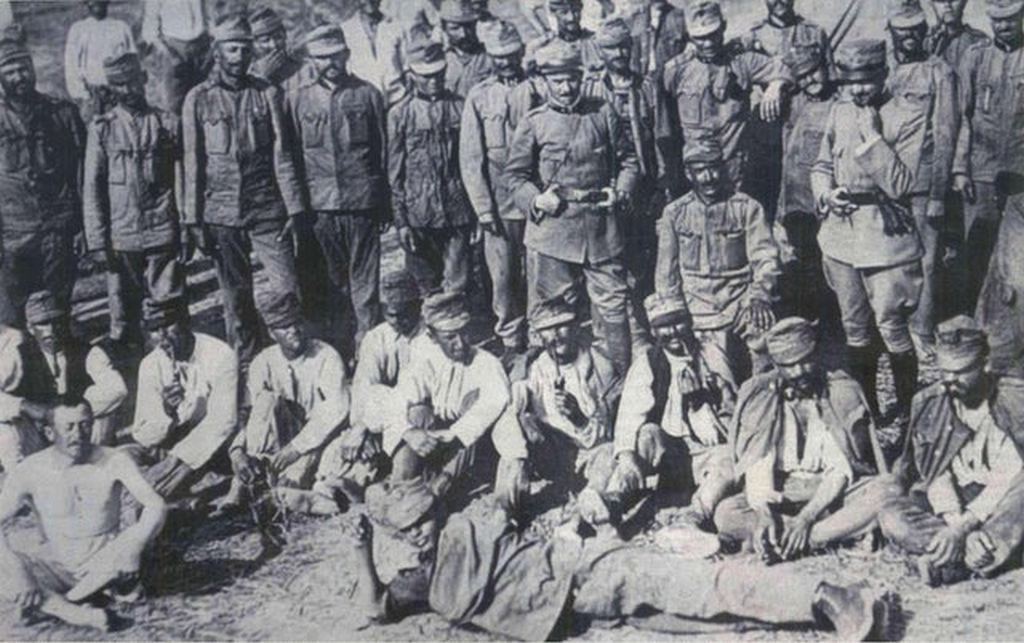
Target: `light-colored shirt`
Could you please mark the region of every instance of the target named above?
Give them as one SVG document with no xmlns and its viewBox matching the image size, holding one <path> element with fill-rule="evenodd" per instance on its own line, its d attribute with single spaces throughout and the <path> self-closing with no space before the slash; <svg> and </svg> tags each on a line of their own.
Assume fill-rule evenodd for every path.
<svg viewBox="0 0 1024 643">
<path fill-rule="evenodd" d="M 388 69 L 385 60 L 388 53 L 386 43 L 381 39 L 382 29 L 387 23 L 383 20 L 373 28 L 361 13 L 358 13 L 341 23 L 341 28 L 350 51 L 348 67 L 350 73 L 370 83 L 384 93 L 386 86 L 385 81 Z M 387 28 L 383 28 L 384 34 L 387 37 Z"/>
<path fill-rule="evenodd" d="M 591 372 L 594 367 L 593 359 L 589 350 L 581 348 L 572 364 L 557 365 L 547 352 L 541 353 L 531 367 L 526 384 L 529 394 L 529 408 L 537 419 L 545 425 L 562 432 L 575 439 L 586 441 L 595 428 L 601 433 L 607 432 L 602 427 L 594 426 L 603 420 L 595 416 L 601 392 L 591 388 Z M 557 381 L 563 382 L 563 390 L 577 400 L 581 412 L 589 421 L 587 426 L 580 429 L 558 410 L 555 396 Z"/>
<path fill-rule="evenodd" d="M 962 507 L 960 490 L 971 484 L 983 485 L 984 489 L 965 507 L 980 520 L 987 519 L 1008 490 L 1014 477 L 1022 471 L 1022 461 L 1012 439 L 996 425 L 987 401 L 975 409 L 966 408 L 957 400 L 954 407 L 958 417 L 974 432 L 973 437 L 963 445 L 952 461 L 950 468 L 936 479 L 927 490 L 927 496 L 932 508 L 937 514 L 958 513 Z"/>
<path fill-rule="evenodd" d="M 171 38 L 187 42 L 195 40 L 206 32 L 206 25 L 204 13 L 204 0 L 145 0 L 144 16 L 141 34 L 141 41 L 152 43 L 163 37 Z"/>
<path fill-rule="evenodd" d="M 447 430 L 465 446 L 472 445 L 493 425 L 508 406 L 510 396 L 508 379 L 499 359 L 485 351 L 474 349 L 467 365 L 450 360 L 429 336 L 424 335 L 414 340 L 411 348 L 412 358 L 408 368 L 401 373 L 399 384 L 402 398 L 408 406 L 430 402 L 435 416 L 442 422 L 452 422 Z M 384 431 L 384 450 L 389 453 L 396 447 L 407 427 L 401 426 L 394 431 Z M 475 395 L 476 400 L 468 404 L 469 397 Z"/>
<path fill-rule="evenodd" d="M 366 428 L 374 432 L 382 432 L 389 418 L 395 415 L 389 407 L 394 406 L 394 392 L 401 374 L 410 361 L 412 342 L 423 333 L 422 328 L 418 329 L 409 336 L 401 335 L 389 323 L 384 322 L 367 332 L 359 346 L 359 357 L 353 378 L 351 421 L 353 426 Z"/>
<path fill-rule="evenodd" d="M 238 393 L 238 361 L 234 350 L 221 340 L 196 332 L 193 354 L 185 361 L 172 360 L 163 350 L 154 350 L 142 360 L 139 370 L 138 397 L 132 435 L 136 442 L 147 447 L 167 447 L 165 443 L 178 427 L 188 427 L 188 433 L 172 446 L 169 453 L 194 470 L 200 469 L 235 432 L 237 423 Z M 176 381 L 184 390 L 183 400 L 176 409 L 176 418 L 171 418 L 164 412 L 163 389 Z"/>
<path fill-rule="evenodd" d="M 65 49 L 64 67 L 67 92 L 72 99 L 86 99 L 90 97 L 86 86 L 105 86 L 107 82 L 102 63 L 108 58 L 115 57 L 127 52 L 135 52 L 136 48 L 130 27 L 123 21 L 110 18 L 99 20 L 90 16 L 73 24 L 68 33 Z"/>
<path fill-rule="evenodd" d="M 306 454 L 325 445 L 332 434 L 348 417 L 350 401 L 346 370 L 343 360 L 334 348 L 319 340 L 311 339 L 306 352 L 293 360 L 287 360 L 279 345 L 270 346 L 259 353 L 250 365 L 248 376 L 249 395 L 254 404 L 260 396 L 268 395 L 296 403 L 305 410 L 306 423 L 289 444 L 301 454 Z M 259 437 L 249 435 L 249 430 L 239 433 L 233 444 L 252 452 L 262 446 L 252 442 Z"/>
<path fill-rule="evenodd" d="M 99 347 L 94 347 L 86 354 L 85 371 L 93 383 L 84 390 L 83 396 L 92 408 L 94 417 L 101 418 L 108 416 L 118 409 L 127 397 L 127 389 L 123 377 L 114 367 L 107 353 Z M 20 385 L 24 376 L 24 366 L 20 349 L 23 341 L 34 341 L 16 329 L 4 328 L 0 333 L 0 422 L 12 422 L 20 416 L 22 397 L 12 394 Z M 69 387 L 67 357 L 62 350 L 56 354 L 42 353 L 58 394 L 65 394 Z"/>
<path fill-rule="evenodd" d="M 668 435 L 684 439 L 691 451 L 700 451 L 720 444 L 727 433 L 723 419 L 707 403 L 696 409 L 689 409 L 684 405 L 681 384 L 685 377 L 700 382 L 700 374 L 692 359 L 665 353 L 670 368 L 670 377 L 665 404 L 661 418 L 653 418 Z M 636 359 L 626 375 L 615 427 L 615 453 L 636 449 L 636 439 L 640 428 L 649 421 L 648 416 L 656 402 L 653 388 L 654 375 L 648 359 Z"/>
<path fill-rule="evenodd" d="M 0 30 L 6 29 L 9 26 L 14 22 L 12 7 L 9 0 L 0 0 Z"/>
</svg>

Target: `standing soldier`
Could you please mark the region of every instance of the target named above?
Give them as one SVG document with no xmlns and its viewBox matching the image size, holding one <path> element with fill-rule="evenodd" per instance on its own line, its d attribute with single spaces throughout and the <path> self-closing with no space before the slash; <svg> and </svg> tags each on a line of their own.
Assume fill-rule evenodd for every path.
<svg viewBox="0 0 1024 643">
<path fill-rule="evenodd" d="M 1008 194 L 1020 191 L 1024 165 L 1024 86 L 1014 80 L 1024 75 L 1024 30 L 1022 23 L 1024 4 L 1021 0 L 989 0 L 987 7 L 994 35 L 994 41 L 973 47 L 967 51 L 960 63 L 959 83 L 965 125 L 961 127 L 954 167 L 954 188 L 964 196 L 964 223 L 968 288 L 965 304 L 966 310 L 973 311 L 997 236 L 1003 202 Z"/>
<path fill-rule="evenodd" d="M 684 10 L 675 7 L 667 0 L 648 0 L 646 8 L 632 18 L 632 33 L 633 47 L 631 62 L 634 72 L 644 77 L 653 75 L 659 76 L 666 63 L 684 50 L 687 43 L 687 30 Z"/>
<path fill-rule="evenodd" d="M 541 36 L 530 43 L 527 49 L 527 65 L 529 69 L 537 64 L 534 56 L 541 47 L 553 41 L 560 41 L 564 43 L 576 45 L 579 49 L 582 60 L 583 70 L 598 69 L 603 65 L 597 46 L 593 41 L 594 32 L 582 26 L 583 0 L 547 0 L 548 13 L 553 23 L 554 31 Z"/>
<path fill-rule="evenodd" d="M 149 105 L 145 95 L 146 76 L 135 53 L 126 53 L 105 62 L 104 69 L 116 106 L 90 123 L 83 183 L 83 207 L 87 249 L 102 254 L 106 261 L 111 340 L 143 348 L 142 303 L 145 296 L 161 300 L 181 296 L 184 288 L 184 275 L 179 262 L 179 236 L 175 181 L 180 172 L 179 118 Z"/>
<path fill-rule="evenodd" d="M 783 63 L 764 54 L 744 51 L 738 42 L 726 43 L 724 39 L 726 24 L 719 3 L 713 0 L 699 0 L 687 6 L 687 23 L 692 45 L 667 63 L 664 71 L 663 88 L 672 107 L 668 111 L 673 121 L 672 134 L 681 146 L 689 137 L 702 135 L 694 130 L 711 130 L 718 139 L 724 154 L 730 177 L 738 190 L 742 186 L 747 152 L 746 130 L 750 115 L 750 98 L 755 85 L 766 85 L 760 105 L 761 114 L 767 120 L 773 120 L 779 116 L 783 88 L 791 83 L 791 75 Z"/>
<path fill-rule="evenodd" d="M 406 252 L 407 266 L 425 295 L 443 283 L 444 290 L 465 292 L 469 281 L 470 261 L 470 239 L 473 233 L 473 212 L 461 179 L 459 167 L 459 133 L 463 100 L 445 89 L 445 53 L 442 45 L 425 34 L 417 33 L 408 47 L 408 64 L 413 90 L 388 112 L 388 163 L 395 223 L 401 244 Z"/>
<path fill-rule="evenodd" d="M 936 15 L 937 23 L 931 30 L 927 37 L 927 45 L 930 55 L 941 57 L 949 64 L 955 67 L 961 62 L 967 50 L 978 44 L 985 43 L 989 40 L 985 33 L 963 22 L 964 11 L 968 0 L 932 0 L 932 5 Z"/>
<path fill-rule="evenodd" d="M 892 40 L 895 65 L 888 78 L 887 89 L 894 102 L 909 113 L 916 115 L 918 126 L 910 145 L 921 152 L 916 167 L 909 167 L 914 178 L 912 204 L 915 223 L 923 245 L 922 267 L 923 283 L 919 304 L 910 322 L 912 335 L 919 359 L 930 363 L 934 357 L 934 331 L 936 320 L 935 284 L 937 277 L 937 257 L 940 250 L 941 235 L 945 227 L 945 200 L 949 188 L 960 118 L 957 102 L 956 79 L 952 67 L 939 57 L 929 59 L 925 46 L 927 27 L 925 16 L 918 0 L 905 0 L 890 16 L 888 24 Z"/>
<path fill-rule="evenodd" d="M 710 364 L 736 389 L 745 378 L 748 360 L 746 344 L 751 344 L 774 323 L 771 300 L 779 272 L 778 252 L 762 207 L 753 198 L 736 190 L 728 180 L 721 147 L 713 136 L 687 141 L 683 159 L 687 178 L 694 190 L 668 205 L 660 221 L 656 274 L 656 290 L 664 296 L 684 296 L 693 319 L 693 329 Z"/>
<path fill-rule="evenodd" d="M 441 5 L 439 15 L 446 42 L 446 86 L 448 91 L 464 99 L 472 87 L 491 74 L 491 60 L 477 36 L 478 13 L 471 7 L 467 0 L 445 0 Z"/>
<path fill-rule="evenodd" d="M 7 32 L 0 41 L 0 140 L 0 227 L 2 238 L 0 255 L 0 322 L 20 326 L 24 319 L 24 305 L 29 293 L 50 288 L 61 302 L 69 302 L 75 275 L 74 238 L 80 227 L 79 213 L 80 201 L 78 186 L 85 141 L 85 129 L 73 104 L 38 92 L 34 64 L 21 35 Z"/>
<path fill-rule="evenodd" d="M 511 24 L 502 22 L 499 27 L 488 33 L 484 43 L 486 50 L 492 61 L 493 74 L 475 86 L 468 94 L 462 116 L 460 154 L 462 176 L 484 238 L 484 253 L 492 283 L 492 308 L 497 319 L 495 333 L 502 339 L 506 356 L 521 352 L 526 346 L 525 312 L 526 300 L 524 229 L 526 216 L 516 207 L 503 175 L 514 128 L 511 123 L 509 101 L 513 90 L 524 77 L 522 62 L 523 44 L 517 31 Z"/>
<path fill-rule="evenodd" d="M 290 230 L 294 226 L 286 217 L 300 214 L 303 210 L 300 186 L 286 137 L 280 89 L 247 75 L 252 55 L 251 29 L 243 17 L 231 16 L 214 27 L 216 65 L 209 78 L 187 94 L 183 110 L 184 167 L 184 219 L 198 248 L 215 261 L 224 309 L 227 337 L 238 353 L 240 363 L 246 365 L 253 359 L 259 344 L 258 322 L 253 301 L 251 250 L 262 265 L 272 291 L 295 292 L 297 288 Z"/>
<path fill-rule="evenodd" d="M 251 14 L 249 20 L 253 36 L 254 59 L 249 72 L 254 77 L 263 80 L 269 84 L 278 85 L 287 90 L 292 88 L 298 79 L 296 76 L 303 67 L 303 59 L 288 51 L 286 30 L 280 16 L 272 8 L 264 7 Z"/>
<path fill-rule="evenodd" d="M 577 284 L 582 276 L 598 318 L 594 320 L 604 351 L 622 372 L 629 366 L 631 349 L 627 302 L 629 291 L 623 256 L 623 236 L 616 210 L 630 199 L 638 178 L 638 165 L 632 141 L 611 106 L 601 100 L 582 96 L 582 62 L 578 47 L 556 40 L 537 51 L 537 66 L 547 85 L 548 103 L 529 112 L 516 129 L 506 168 L 508 186 L 519 209 L 528 215 L 525 243 L 529 250 L 527 275 L 530 307 L 559 296 L 574 304 L 578 299 Z"/>
<path fill-rule="evenodd" d="M 820 151 L 811 173 L 813 191 L 824 217 L 818 234 L 827 282 L 838 298 L 848 348 L 851 373 L 860 384 L 876 418 L 879 414 L 875 386 L 878 356 L 873 343 L 872 324 L 877 328 L 891 359 L 899 423 L 906 425 L 919 369 L 908 323 L 919 299 L 922 285 L 921 244 L 913 219 L 911 200 L 918 150 L 911 146 L 911 139 L 920 133 L 908 125 L 920 116 L 896 101 L 883 99 L 887 72 L 884 40 L 860 40 L 842 45 L 835 55 L 836 81 L 843 85 L 830 113 Z"/>
<path fill-rule="evenodd" d="M 385 130 L 385 108 L 382 93 L 368 82 L 350 74 L 347 67 L 350 53 L 341 28 L 332 25 L 315 28 L 305 39 L 305 47 L 316 77 L 306 80 L 288 95 L 288 112 L 302 150 L 303 179 L 309 206 L 316 214 L 315 233 L 328 263 L 328 274 L 331 284 L 340 292 L 348 288 L 357 322 L 355 345 L 359 344 L 363 335 L 379 322 L 378 285 L 380 258 L 380 229 L 389 223 Z M 334 331 L 340 330 L 341 315 L 340 296 L 331 302 Z"/>
</svg>

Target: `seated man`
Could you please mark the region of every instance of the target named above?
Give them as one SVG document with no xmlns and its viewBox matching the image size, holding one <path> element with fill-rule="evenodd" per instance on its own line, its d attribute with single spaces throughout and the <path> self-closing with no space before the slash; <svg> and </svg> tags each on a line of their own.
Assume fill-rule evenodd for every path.
<svg viewBox="0 0 1024 643">
<path fill-rule="evenodd" d="M 974 320 L 961 316 L 939 325 L 936 357 L 943 380 L 919 392 L 914 398 L 909 439 L 898 469 L 910 487 L 908 495 L 889 500 L 880 512 L 879 523 L 885 536 L 919 559 L 921 576 L 932 585 L 962 579 L 968 571 L 990 576 L 1006 568 L 1020 547 L 1024 533 L 1024 478 L 1019 442 L 1024 410 L 1024 382 L 1017 378 L 996 376 L 984 370 L 988 352 L 987 335 Z"/>
<path fill-rule="evenodd" d="M 884 630 L 896 607 L 889 601 L 878 599 L 865 583 L 841 587 L 784 567 L 767 568 L 738 561 L 719 563 L 631 546 L 606 534 L 584 539 L 578 535 L 578 523 L 557 530 L 553 539 L 530 538 L 513 529 L 499 513 L 455 514 L 443 528 L 435 497 L 425 485 L 406 485 L 369 489 L 367 511 L 387 539 L 399 539 L 418 552 L 418 565 L 401 570 L 387 586 L 380 582 L 373 555 L 373 524 L 363 515 L 356 530 L 360 599 L 372 619 L 393 622 L 415 612 L 433 611 L 456 625 L 472 624 L 504 639 L 550 640 L 558 624 L 574 619 L 630 619 L 630 624 L 644 628 L 644 614 L 661 613 L 671 618 L 658 621 L 663 630 L 673 619 L 684 632 L 688 625 L 683 619 L 708 620 L 729 616 L 776 624 L 814 624 L 821 617 L 833 626 L 841 640 L 862 640 L 872 635 L 885 635 Z"/>
<path fill-rule="evenodd" d="M 728 381 L 714 371 L 701 354 L 701 346 L 693 333 L 693 322 L 682 296 L 655 294 L 646 297 L 645 306 L 656 345 L 634 361 L 627 373 L 615 427 L 615 451 L 616 473 L 613 477 L 621 486 L 620 496 L 644 488 L 646 475 L 659 474 L 659 482 L 677 482 L 695 490 L 691 500 L 689 515 L 698 526 L 711 522 L 716 505 L 733 489 L 732 452 L 726 444 L 727 428 L 735 402 L 735 393 Z M 662 481 L 665 476 L 676 479 Z"/>
<path fill-rule="evenodd" d="M 115 426 L 114 415 L 128 395 L 124 380 L 112 363 L 110 355 L 103 345 L 89 346 L 76 340 L 69 330 L 69 312 L 48 290 L 31 294 L 26 302 L 25 313 L 30 339 L 10 328 L 6 331 L 0 344 L 0 465 L 9 470 L 23 457 L 43 447 L 41 426 L 51 406 L 60 395 L 83 396 L 91 405 L 95 418 L 91 440 L 96 444 L 113 444 Z"/>
<path fill-rule="evenodd" d="M 263 350 L 255 357 L 248 370 L 248 392 L 252 407 L 245 428 L 236 435 L 229 452 L 235 478 L 225 507 L 241 499 L 241 490 L 252 484 L 258 474 L 258 458 L 268 461 L 272 475 L 289 507 L 295 510 L 331 514 L 338 510 L 330 496 L 300 492 L 311 489 L 322 451 L 330 439 L 348 420 L 350 399 L 344 362 L 336 350 L 325 342 L 307 336 L 302 320 L 299 301 L 295 293 L 269 293 L 258 291 L 257 306 L 275 344 Z"/>
<path fill-rule="evenodd" d="M 806 551 L 867 533 L 874 527 L 878 509 L 886 498 L 899 492 L 890 476 L 876 476 L 884 461 L 873 430 L 869 408 L 859 385 L 842 371 L 824 372 L 817 356 L 816 326 L 803 319 L 793 317 L 781 320 L 767 333 L 767 350 L 776 369 L 748 380 L 739 392 L 731 437 L 737 479 L 744 478 L 744 492 L 722 501 L 714 514 L 720 536 L 757 551 L 767 562 L 796 558 Z"/>
<path fill-rule="evenodd" d="M 38 611 L 79 626 L 88 626 L 106 630 L 109 626 L 109 616 L 103 609 L 79 604 L 102 590 L 132 591 L 137 584 L 141 556 L 162 527 L 166 514 L 165 502 L 146 481 L 132 459 L 118 450 L 90 443 L 93 418 L 88 402 L 69 397 L 57 403 L 44 430 L 53 445 L 26 458 L 11 470 L 0 493 L 0 568 L 3 580 L 1 592 L 15 602 L 24 618 Z M 25 505 L 31 507 L 45 542 L 41 550 L 31 553 L 14 552 L 3 529 Z M 142 507 L 141 517 L 132 527 L 120 528 L 122 493 L 126 490 Z"/>
<path fill-rule="evenodd" d="M 584 346 L 579 339 L 579 327 L 575 310 L 563 298 L 558 298 L 535 305 L 530 315 L 530 328 L 538 337 L 544 350 L 530 366 L 527 378 L 513 384 L 510 411 L 499 423 L 518 421 L 518 426 L 508 431 L 522 432 L 527 437 L 530 467 L 543 478 L 554 481 L 559 489 L 575 491 L 584 485 L 576 483 L 584 479 L 596 489 L 603 489 L 611 470 L 611 444 L 613 424 L 622 382 L 609 358 L 595 346 Z"/>
<path fill-rule="evenodd" d="M 146 476 L 164 499 L 174 498 L 200 478 L 210 460 L 234 434 L 237 426 L 238 392 L 238 361 L 235 351 L 219 339 L 192 331 L 186 301 L 176 297 L 162 301 L 146 300 L 144 307 L 144 325 L 155 348 L 140 363 L 135 419 L 131 433 L 135 443 L 127 448 L 139 464 L 147 467 Z"/>
<path fill-rule="evenodd" d="M 349 428 L 327 446 L 320 461 L 315 488 L 327 495 L 333 495 L 333 490 L 339 489 L 351 499 L 359 500 L 367 486 L 379 480 L 388 462 L 382 450 L 381 438 L 385 427 L 405 422 L 406 408 L 397 385 L 411 358 L 411 346 L 415 339 L 425 334 L 421 320 L 421 300 L 417 286 L 409 274 L 404 271 L 388 275 L 381 282 L 382 312 L 385 321 L 367 332 L 359 346 L 359 357 L 353 377 Z"/>
<path fill-rule="evenodd" d="M 399 385 L 407 416 L 403 422 L 386 428 L 383 433 L 383 448 L 392 458 L 391 481 L 400 481 L 418 478 L 427 480 L 438 496 L 445 496 L 453 482 L 474 470 L 481 454 L 479 440 L 489 434 L 503 464 L 494 488 L 505 508 L 509 508 L 518 494 L 514 485 L 520 480 L 518 462 L 526 459 L 526 446 L 522 434 L 510 429 L 502 422 L 496 432 L 490 432 L 509 404 L 509 382 L 499 359 L 469 343 L 467 328 L 470 318 L 463 293 L 444 293 L 430 295 L 424 301 L 423 314 L 428 333 L 414 341 L 411 348 L 412 360 L 402 374 Z"/>
</svg>

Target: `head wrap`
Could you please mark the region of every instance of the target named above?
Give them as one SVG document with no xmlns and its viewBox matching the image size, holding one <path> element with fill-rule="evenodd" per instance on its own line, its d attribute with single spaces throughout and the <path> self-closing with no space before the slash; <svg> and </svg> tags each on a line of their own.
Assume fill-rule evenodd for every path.
<svg viewBox="0 0 1024 643">
<path fill-rule="evenodd" d="M 404 270 L 392 273 L 384 277 L 381 284 L 381 298 L 383 302 L 394 305 L 400 305 L 412 302 L 419 302 L 421 298 L 418 287 L 410 274 Z"/>
<path fill-rule="evenodd" d="M 103 61 L 103 68 L 107 82 L 111 84 L 122 84 L 129 83 L 141 77 L 143 72 L 141 64 L 138 56 L 135 52 L 126 52 L 117 56 L 109 57 Z"/>
<path fill-rule="evenodd" d="M 269 7 L 263 7 L 250 14 L 248 19 L 251 29 L 251 33 L 253 37 L 258 37 L 272 34 L 277 31 L 285 29 L 283 21 L 275 10 Z"/>
<path fill-rule="evenodd" d="M 686 23 L 688 32 L 691 37 L 702 37 L 707 36 L 719 30 L 725 24 L 721 8 L 718 2 L 711 0 L 694 0 L 687 5 L 685 12 Z"/>
<path fill-rule="evenodd" d="M 253 38 L 251 28 L 248 22 L 244 16 L 240 14 L 231 14 L 222 18 L 211 30 L 211 34 L 215 42 L 225 42 L 240 41 L 251 42 Z"/>
<path fill-rule="evenodd" d="M 965 315 L 959 315 L 938 325 L 936 332 L 936 361 L 939 367 L 945 370 L 958 371 L 977 364 L 987 356 L 989 347 L 986 333 L 974 319 Z"/>
<path fill-rule="evenodd" d="M 600 47 L 618 47 L 631 43 L 632 39 L 632 35 L 630 26 L 622 17 L 614 15 L 602 21 L 594 37 L 595 43 Z"/>
<path fill-rule="evenodd" d="M 471 4 L 465 0 L 443 0 L 438 13 L 440 19 L 444 21 L 465 24 L 476 22 L 479 18 L 478 14 Z"/>
<path fill-rule="evenodd" d="M 559 39 L 553 39 L 549 42 L 536 50 L 534 57 L 536 67 L 541 74 L 551 74 L 569 72 L 582 72 L 582 57 L 578 46 Z"/>
<path fill-rule="evenodd" d="M 447 65 L 443 44 L 433 39 L 425 30 L 413 29 L 407 48 L 407 65 L 414 73 L 424 76 L 432 75 L 445 69 Z"/>
<path fill-rule="evenodd" d="M 1011 18 L 1020 14 L 1024 11 L 1024 0 L 988 0 L 986 4 L 986 12 L 989 17 L 998 19 L 1003 18 Z"/>
<path fill-rule="evenodd" d="M 890 28 L 907 29 L 922 25 L 926 25 L 926 16 L 920 4 L 919 0 L 896 0 L 896 5 L 890 12 L 888 18 L 888 24 Z"/>
<path fill-rule="evenodd" d="M 508 22 L 498 21 L 495 26 L 486 31 L 486 34 L 483 40 L 483 44 L 487 54 L 494 56 L 507 56 L 522 51 L 524 46 L 520 35 L 514 26 Z"/>
<path fill-rule="evenodd" d="M 464 295 L 459 292 L 443 292 L 426 297 L 423 304 L 422 312 L 425 323 L 433 329 L 446 332 L 461 330 L 470 322 L 470 315 L 467 309 Z"/>
<path fill-rule="evenodd" d="M 683 324 L 692 328 L 692 318 L 685 300 L 682 296 L 675 294 L 666 295 L 655 292 L 650 295 L 644 300 L 644 304 L 648 320 L 652 327 Z"/>
<path fill-rule="evenodd" d="M 31 59 L 31 55 L 27 47 L 24 32 L 20 25 L 11 25 L 4 29 L 0 35 L 0 66 L 19 59 Z"/>
<path fill-rule="evenodd" d="M 769 356 L 776 365 L 784 366 L 796 363 L 806 358 L 813 353 L 817 346 L 817 326 L 808 320 L 798 317 L 790 317 L 778 321 L 767 333 L 765 338 Z"/>
<path fill-rule="evenodd" d="M 683 159 L 684 163 L 715 163 L 723 161 L 723 152 L 721 144 L 713 132 L 707 131 L 703 132 L 695 132 L 684 142 Z"/>
</svg>

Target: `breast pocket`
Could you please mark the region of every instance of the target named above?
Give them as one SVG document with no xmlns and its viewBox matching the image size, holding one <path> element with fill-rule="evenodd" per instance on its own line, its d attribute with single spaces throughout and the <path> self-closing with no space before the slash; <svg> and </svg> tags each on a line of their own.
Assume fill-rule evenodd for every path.
<svg viewBox="0 0 1024 643">
<path fill-rule="evenodd" d="M 702 235 L 694 230 L 682 229 L 677 232 L 677 243 L 679 251 L 679 263 L 682 268 L 688 270 L 699 270 L 700 266 Z"/>
<path fill-rule="evenodd" d="M 546 145 L 540 149 L 539 158 L 539 172 L 543 181 L 551 181 L 557 179 L 557 173 L 564 162 L 568 153 L 566 147 L 559 145 Z"/>
<path fill-rule="evenodd" d="M 318 148 L 324 145 L 327 115 L 311 111 L 302 115 L 301 120 L 302 143 L 305 148 Z"/>
<path fill-rule="evenodd" d="M 370 126 L 369 117 L 364 111 L 356 109 L 347 109 L 344 111 L 346 124 L 346 132 L 348 141 L 354 145 L 367 145 L 370 141 Z"/>
<path fill-rule="evenodd" d="M 108 164 L 108 182 L 112 185 L 123 185 L 127 183 L 128 165 L 132 158 L 130 149 L 115 149 L 110 153 Z"/>
<path fill-rule="evenodd" d="M 677 96 L 678 108 L 681 125 L 685 128 L 697 128 L 703 126 L 703 115 L 705 110 L 703 109 L 704 95 L 703 89 L 696 89 L 692 87 L 684 87 L 679 90 Z"/>
<path fill-rule="evenodd" d="M 720 270 L 733 270 L 740 269 L 748 265 L 748 261 L 746 249 L 746 235 L 744 230 L 737 228 L 724 228 L 712 230 L 711 258 L 712 268 Z"/>
<path fill-rule="evenodd" d="M 485 113 L 483 116 L 483 125 L 486 147 L 490 149 L 503 148 L 507 146 L 506 127 L 506 120 L 503 114 L 497 113 L 491 114 Z"/>
<path fill-rule="evenodd" d="M 205 149 L 207 153 L 215 155 L 223 155 L 227 154 L 231 151 L 230 138 L 230 121 L 227 116 L 214 114 L 205 118 L 203 124 L 203 131 L 205 142 Z"/>
</svg>

